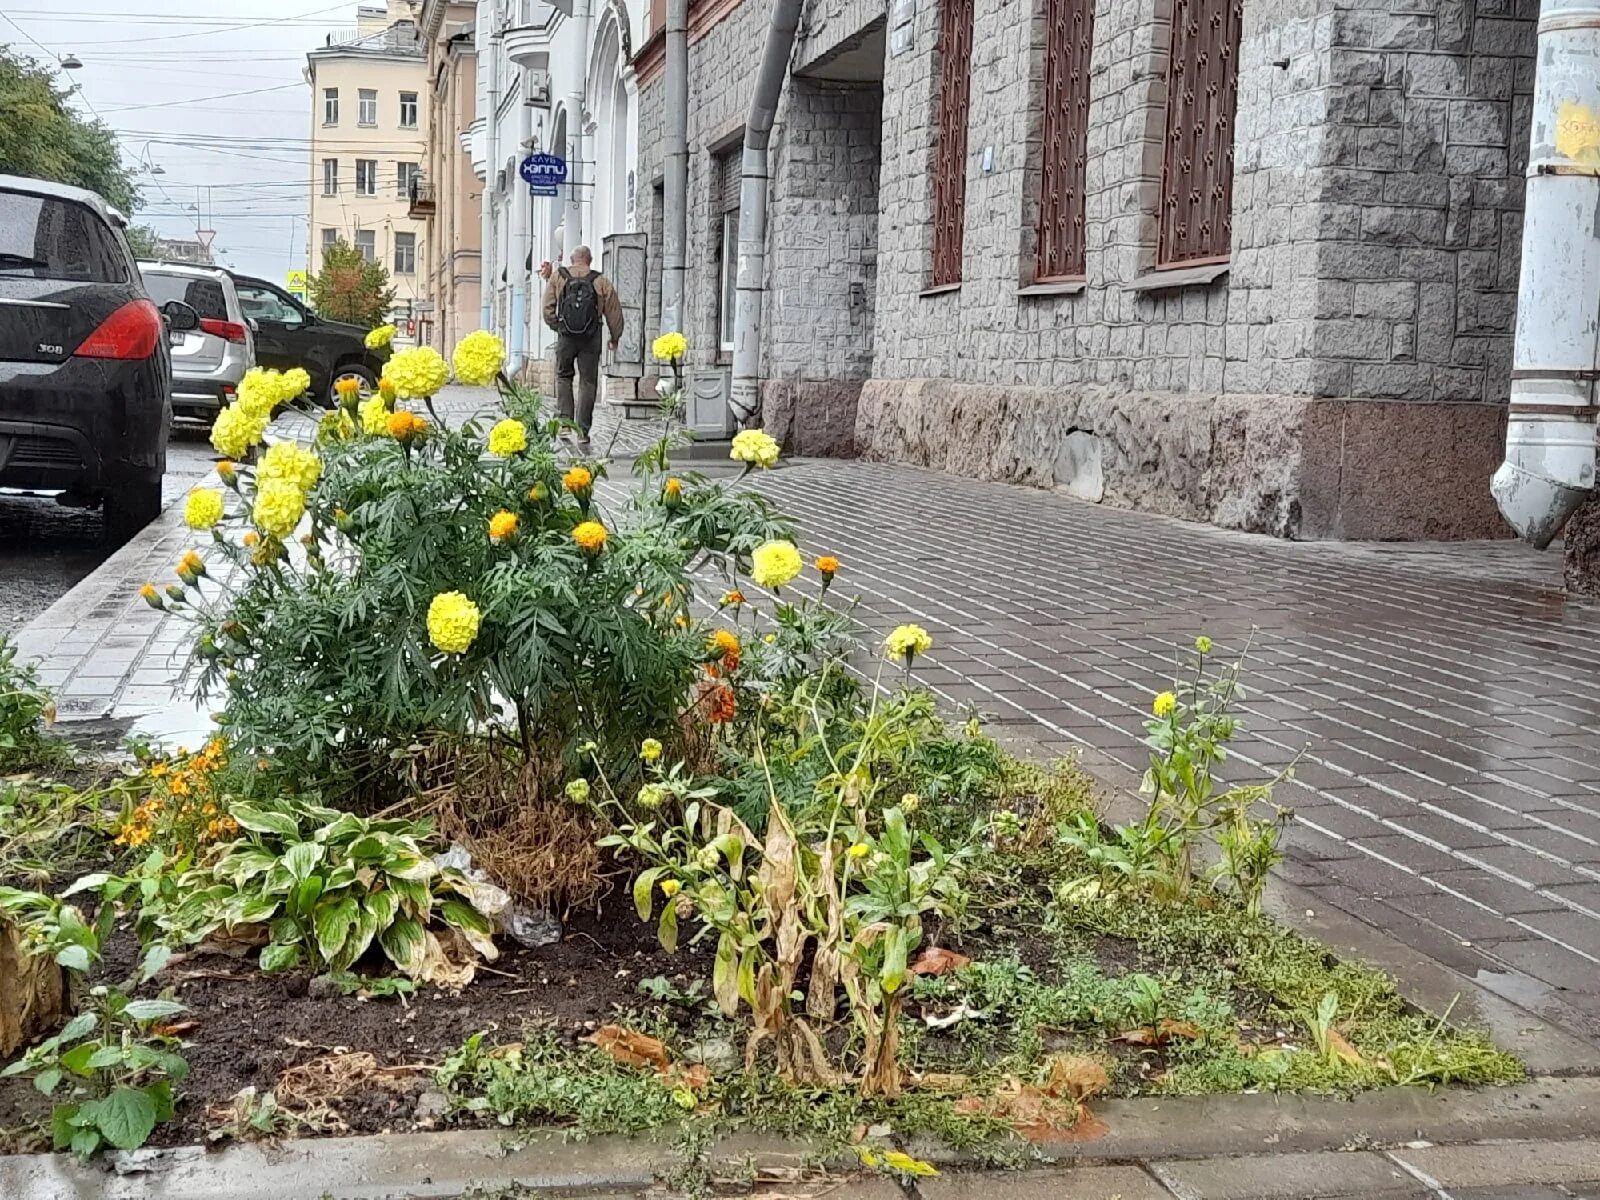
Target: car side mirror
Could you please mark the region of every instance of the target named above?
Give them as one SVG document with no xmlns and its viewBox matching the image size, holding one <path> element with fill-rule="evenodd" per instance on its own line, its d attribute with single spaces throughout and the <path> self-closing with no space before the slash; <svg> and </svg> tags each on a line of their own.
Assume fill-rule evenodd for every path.
<svg viewBox="0 0 1600 1200">
<path fill-rule="evenodd" d="M 245 322 L 249 330 L 253 333 L 260 333 L 260 323 L 253 317 L 247 317 Z"/>
<path fill-rule="evenodd" d="M 196 310 L 185 302 L 171 299 L 163 305 L 161 310 L 170 330 L 177 332 L 187 332 L 200 328 L 200 319 Z"/>
</svg>

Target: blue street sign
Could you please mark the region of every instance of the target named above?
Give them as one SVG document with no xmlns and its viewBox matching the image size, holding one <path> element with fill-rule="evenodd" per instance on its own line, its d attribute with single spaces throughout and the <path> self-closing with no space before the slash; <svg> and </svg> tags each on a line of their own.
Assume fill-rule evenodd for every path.
<svg viewBox="0 0 1600 1200">
<path fill-rule="evenodd" d="M 519 174 L 529 185 L 533 195 L 556 196 L 560 185 L 567 181 L 568 171 L 566 160 L 558 156 L 546 153 L 536 153 L 526 157 L 520 165 Z"/>
</svg>

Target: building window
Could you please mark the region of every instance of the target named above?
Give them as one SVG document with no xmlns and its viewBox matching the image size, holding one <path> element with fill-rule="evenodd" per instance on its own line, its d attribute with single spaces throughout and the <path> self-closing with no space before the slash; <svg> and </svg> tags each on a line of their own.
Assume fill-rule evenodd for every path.
<svg viewBox="0 0 1600 1200">
<path fill-rule="evenodd" d="M 356 181 L 355 190 L 358 195 L 376 195 L 377 167 L 377 160 L 356 159 Z"/>
<path fill-rule="evenodd" d="M 362 255 L 365 260 L 370 263 L 377 261 L 376 241 L 376 231 L 369 229 L 357 229 L 354 235 L 354 246 Z"/>
<path fill-rule="evenodd" d="M 418 92 L 401 92 L 399 95 L 400 127 L 415 129 L 418 125 Z"/>
<path fill-rule="evenodd" d="M 326 196 L 336 195 L 339 189 L 338 176 L 338 158 L 324 158 L 322 161 L 323 175 L 322 194 Z"/>
<path fill-rule="evenodd" d="M 401 198 L 409 198 L 413 182 L 420 177 L 420 164 L 408 162 L 396 162 L 398 194 Z"/>
<path fill-rule="evenodd" d="M 323 124 L 327 126 L 336 126 L 339 121 L 339 92 L 337 88 L 323 88 L 324 111 Z"/>
<path fill-rule="evenodd" d="M 730 353 L 734 350 L 734 333 L 737 292 L 737 273 L 739 222 L 739 213 L 737 208 L 722 215 L 722 260 L 720 264 L 720 310 L 719 331 L 720 347 L 722 351 Z"/>
<path fill-rule="evenodd" d="M 725 354 L 733 351 L 736 307 L 740 188 L 741 184 L 741 150 L 736 148 L 715 157 L 711 182 L 712 192 L 712 235 L 716 249 L 716 263 L 718 274 L 718 336 L 720 350 Z"/>
<path fill-rule="evenodd" d="M 366 127 L 375 127 L 378 122 L 378 92 L 374 89 L 358 89 L 358 125 Z"/>
<path fill-rule="evenodd" d="M 338 228 L 323 227 L 321 231 L 321 244 L 324 255 L 336 246 L 339 240 L 339 232 Z"/>
<path fill-rule="evenodd" d="M 1161 193 L 1160 232 L 1156 264 L 1170 266 L 1226 260 L 1230 249 L 1234 127 L 1242 0 L 1173 0 Z"/>
<path fill-rule="evenodd" d="M 1079 279 L 1085 275 L 1085 171 L 1089 97 L 1089 74 L 1094 15 L 1093 0 L 1045 0 L 1047 27 L 1040 210 L 1035 281 Z"/>
<path fill-rule="evenodd" d="M 408 232 L 395 232 L 394 237 L 394 256 L 393 273 L 399 275 L 410 275 L 416 272 L 416 234 Z"/>
<path fill-rule="evenodd" d="M 971 53 L 974 18 L 974 0 L 941 0 L 940 54 L 941 58 L 940 83 L 937 102 L 937 129 L 933 160 L 933 258 L 931 282 L 935 287 L 959 283 L 962 277 Z"/>
</svg>

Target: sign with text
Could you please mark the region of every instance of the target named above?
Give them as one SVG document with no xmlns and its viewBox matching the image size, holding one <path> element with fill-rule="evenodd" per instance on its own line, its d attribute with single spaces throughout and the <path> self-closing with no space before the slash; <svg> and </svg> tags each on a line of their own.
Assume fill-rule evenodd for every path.
<svg viewBox="0 0 1600 1200">
<path fill-rule="evenodd" d="M 561 185 L 568 181 L 568 169 L 566 161 L 561 157 L 546 153 L 535 153 L 524 158 L 519 169 L 520 177 L 528 183 L 533 195 L 556 196 Z"/>
<path fill-rule="evenodd" d="M 299 298 L 304 299 L 308 292 L 308 273 L 303 270 L 289 270 L 286 276 L 286 290 Z"/>
</svg>

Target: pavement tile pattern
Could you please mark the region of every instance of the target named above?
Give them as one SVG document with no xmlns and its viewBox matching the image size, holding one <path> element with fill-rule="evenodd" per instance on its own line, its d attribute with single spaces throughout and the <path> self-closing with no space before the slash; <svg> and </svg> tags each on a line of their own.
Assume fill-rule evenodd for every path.
<svg viewBox="0 0 1600 1200">
<path fill-rule="evenodd" d="M 1296 809 L 1282 874 L 1318 897 L 1597 1043 L 1600 1039 L 1600 609 L 1567 599 L 1560 588 L 1559 557 L 1508 543 L 1422 546 L 1284 542 L 1077 502 L 1053 494 L 886 464 L 818 461 L 790 463 L 754 482 L 801 524 L 804 551 L 842 557 L 836 595 L 856 597 L 868 647 L 895 623 L 918 621 L 936 640 L 916 675 L 945 701 L 1063 752 L 1076 748 L 1130 784 L 1144 768 L 1143 724 L 1152 696 L 1170 685 L 1198 632 L 1212 637 L 1220 658 L 1248 651 L 1242 733 L 1224 774 L 1235 784 L 1261 779 L 1299 759 L 1276 799 Z M 22 633 L 23 651 L 38 657 L 66 718 L 136 714 L 169 705 L 186 655 L 186 627 L 146 607 L 135 591 L 146 579 L 162 580 L 192 539 L 174 509 Z M 624 460 L 659 432 L 654 422 L 620 422 L 605 412 L 593 436 L 596 450 Z M 486 394 L 452 388 L 435 405 L 452 422 L 484 407 Z"/>
</svg>

